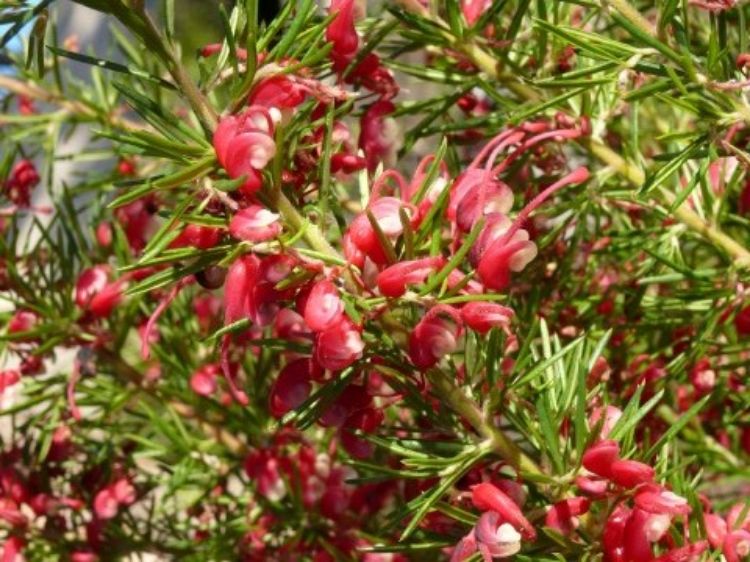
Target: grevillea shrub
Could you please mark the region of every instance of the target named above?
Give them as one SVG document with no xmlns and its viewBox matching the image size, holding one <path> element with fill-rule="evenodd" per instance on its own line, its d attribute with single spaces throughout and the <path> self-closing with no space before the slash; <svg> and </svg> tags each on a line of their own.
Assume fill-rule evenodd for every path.
<svg viewBox="0 0 750 562">
<path fill-rule="evenodd" d="M 750 6 L 734 0 L 610 0 L 579 2 L 509 0 L 287 1 L 274 19 L 259 21 L 260 0 L 201 3 L 218 24 L 203 23 L 189 0 L 77 0 L 94 11 L 109 40 L 96 47 L 54 25 L 70 2 L 0 2 L 2 74 L 0 78 L 0 274 L 2 365 L 0 372 L 0 562 L 125 560 L 374 562 L 437 561 L 737 562 L 750 559 L 750 57 L 747 28 Z M 209 38 L 195 52 L 193 28 Z"/>
</svg>

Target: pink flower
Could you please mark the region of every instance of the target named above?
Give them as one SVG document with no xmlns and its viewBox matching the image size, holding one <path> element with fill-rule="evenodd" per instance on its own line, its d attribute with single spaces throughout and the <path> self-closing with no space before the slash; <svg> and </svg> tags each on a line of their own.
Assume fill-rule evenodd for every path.
<svg viewBox="0 0 750 562">
<path fill-rule="evenodd" d="M 461 5 L 461 9 L 465 19 L 469 26 L 472 26 L 479 20 L 483 13 L 487 11 L 491 4 L 491 0 L 462 0 Z"/>
<path fill-rule="evenodd" d="M 254 86 L 249 96 L 248 105 L 258 105 L 270 108 L 277 108 L 282 110 L 295 108 L 304 101 L 306 93 L 306 89 L 289 77 L 285 75 L 275 75 L 263 79 Z"/>
<path fill-rule="evenodd" d="M 744 529 L 738 529 L 728 533 L 723 544 L 722 552 L 727 562 L 739 562 L 746 559 L 750 554 L 750 532 Z"/>
<path fill-rule="evenodd" d="M 169 248 L 192 247 L 200 249 L 208 249 L 216 246 L 221 238 L 222 229 L 208 226 L 193 224 L 187 224 L 180 234 L 170 243 Z"/>
<path fill-rule="evenodd" d="M 515 554 L 521 549 L 521 535 L 511 523 L 505 522 L 502 514 L 494 511 L 487 511 L 481 515 L 474 529 L 478 549 L 486 562 L 495 558 L 506 558 Z"/>
<path fill-rule="evenodd" d="M 635 504 L 642 510 L 649 513 L 660 514 L 666 514 L 671 516 L 686 515 L 691 512 L 691 507 L 686 499 L 668 490 L 664 489 L 657 485 L 648 485 L 639 489 L 634 498 Z"/>
<path fill-rule="evenodd" d="M 190 382 L 190 386 L 193 391 L 200 396 L 210 396 L 216 391 L 217 385 L 216 379 L 221 371 L 220 366 L 215 364 L 207 364 L 198 369 L 191 375 Z"/>
<path fill-rule="evenodd" d="M 507 307 L 494 303 L 474 301 L 468 303 L 461 308 L 461 315 L 462 319 L 467 326 L 480 333 L 484 334 L 494 327 L 507 328 L 514 314 L 513 310 Z"/>
<path fill-rule="evenodd" d="M 332 0 L 328 13 L 335 14 L 326 31 L 326 38 L 333 46 L 330 56 L 334 63 L 335 70 L 342 72 L 355 57 L 359 44 L 359 39 L 354 24 L 354 0 Z"/>
<path fill-rule="evenodd" d="M 5 194 L 11 202 L 19 207 L 29 207 L 31 203 L 31 191 L 39 183 L 40 178 L 33 162 L 29 160 L 25 159 L 16 163 L 10 173 L 9 177 L 6 181 L 3 187 Z"/>
<path fill-rule="evenodd" d="M 21 374 L 16 370 L 10 369 L 0 371 L 0 395 L 2 395 L 6 389 L 16 384 L 21 380 Z"/>
<path fill-rule="evenodd" d="M 255 243 L 261 242 L 272 239 L 278 236 L 281 231 L 281 226 L 278 221 L 280 216 L 259 205 L 251 205 L 239 211 L 232 219 L 230 223 L 229 230 L 230 234 L 237 239 Z"/>
<path fill-rule="evenodd" d="M 611 480 L 619 486 L 626 488 L 634 488 L 641 484 L 653 481 L 655 470 L 651 467 L 643 463 L 632 460 L 615 460 L 611 466 Z"/>
<path fill-rule="evenodd" d="M 339 371 L 349 366 L 362 356 L 365 345 L 361 338 L 360 331 L 346 316 L 342 316 L 341 321 L 333 326 L 317 334 L 315 342 L 315 359 L 322 367 L 334 371 Z"/>
<path fill-rule="evenodd" d="M 8 322 L 7 328 L 8 334 L 18 334 L 30 331 L 34 329 L 38 323 L 40 319 L 38 315 L 32 311 L 18 310 L 11 318 Z"/>
<path fill-rule="evenodd" d="M 281 370 L 270 391 L 269 402 L 271 412 L 274 417 L 281 418 L 288 412 L 298 407 L 309 397 L 312 387 L 311 383 L 312 363 L 310 359 L 299 359 L 288 364 Z"/>
<path fill-rule="evenodd" d="M 631 510 L 622 504 L 618 504 L 613 511 L 605 523 L 602 538 L 602 543 L 604 555 L 605 562 L 625 562 L 625 528 L 631 514 Z"/>
<path fill-rule="evenodd" d="M 430 309 L 411 332 L 409 339 L 409 357 L 415 366 L 422 369 L 430 368 L 439 362 L 442 357 L 455 351 L 458 345 L 458 341 L 461 331 L 461 317 L 455 309 L 446 305 L 438 305 Z"/>
<path fill-rule="evenodd" d="M 94 500 L 94 512 L 98 519 L 104 520 L 114 518 L 122 506 L 127 506 L 135 502 L 136 496 L 136 491 L 128 479 L 121 478 L 114 482 L 98 492 Z"/>
<path fill-rule="evenodd" d="M 400 262 L 389 267 L 380 272 L 377 277 L 377 281 L 378 287 L 382 295 L 392 298 L 399 297 L 406 293 L 408 285 L 412 285 L 424 282 L 429 275 L 435 273 L 445 265 L 446 260 L 440 256 Z"/>
<path fill-rule="evenodd" d="M 416 209 L 411 205 L 395 197 L 381 197 L 370 201 L 367 209 L 374 219 L 382 233 L 391 240 L 395 239 L 403 233 L 403 226 L 399 212 L 403 208 L 413 225 L 416 215 Z M 349 241 L 360 252 L 368 257 L 375 263 L 381 265 L 387 263 L 385 251 L 366 213 L 361 213 L 352 221 L 347 232 Z"/>
<path fill-rule="evenodd" d="M 93 316 L 99 318 L 108 317 L 116 306 L 121 302 L 123 294 L 123 286 L 121 281 L 109 282 L 109 268 L 104 265 L 98 265 L 86 269 L 81 272 L 75 286 L 74 299 L 77 306 L 81 309 L 88 312 Z"/>
<path fill-rule="evenodd" d="M 589 424 L 592 429 L 596 427 L 604 417 L 599 434 L 600 439 L 606 439 L 622 415 L 622 411 L 614 406 L 608 405 L 605 407 L 600 407 L 594 408 L 589 420 Z M 598 366 L 603 366 L 607 368 L 606 359 L 603 363 L 598 361 Z"/>
<path fill-rule="evenodd" d="M 240 187 L 240 191 L 247 196 L 252 196 L 259 190 L 262 184 L 262 178 L 260 172 L 274 156 L 276 152 L 276 146 L 273 137 L 273 121 L 266 107 L 254 105 L 250 107 L 241 114 L 227 116 L 221 120 L 214 134 L 213 141 L 218 160 L 232 179 L 245 178 L 245 183 Z"/>
<path fill-rule="evenodd" d="M 612 475 L 612 465 L 619 457 L 619 445 L 614 440 L 604 440 L 593 445 L 587 449 L 582 458 L 582 463 L 584 468 L 597 475 L 609 479 Z"/>
<path fill-rule="evenodd" d="M 519 529 L 523 537 L 527 540 L 536 540 L 536 532 L 533 526 L 526 518 L 517 504 L 507 495 L 491 483 L 484 482 L 473 487 L 472 492 L 472 502 L 476 508 L 485 511 L 492 511 L 497 512 L 502 520 L 510 524 L 515 528 Z"/>
<path fill-rule="evenodd" d="M 339 292 L 335 285 L 329 280 L 322 280 L 315 284 L 309 294 L 306 301 L 304 311 L 304 316 L 305 322 L 310 329 L 316 332 L 322 332 L 330 329 L 340 324 L 344 316 L 344 307 L 343 302 L 339 296 Z"/>
<path fill-rule="evenodd" d="M 251 316 L 251 297 L 259 275 L 260 261 L 255 255 L 246 255 L 236 259 L 228 269 L 225 284 L 224 294 L 225 324 L 230 324 Z"/>
</svg>

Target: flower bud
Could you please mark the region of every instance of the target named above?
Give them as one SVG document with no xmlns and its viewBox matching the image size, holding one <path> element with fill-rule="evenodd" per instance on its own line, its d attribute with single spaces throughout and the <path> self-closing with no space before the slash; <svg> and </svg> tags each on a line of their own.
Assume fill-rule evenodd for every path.
<svg viewBox="0 0 750 562">
<path fill-rule="evenodd" d="M 437 271 L 445 265 L 446 260 L 440 256 L 400 262 L 389 267 L 380 272 L 377 277 L 377 281 L 378 287 L 382 295 L 392 298 L 399 297 L 406 293 L 408 285 L 412 285 L 424 282 L 427 277 Z"/>
<path fill-rule="evenodd" d="M 611 466 L 610 477 L 613 482 L 619 486 L 626 488 L 634 488 L 639 485 L 644 483 L 653 481 L 655 470 L 651 467 L 643 463 L 632 460 L 618 460 L 613 462 Z"/>
<path fill-rule="evenodd" d="M 507 328 L 514 314 L 513 310 L 507 307 L 494 303 L 474 301 L 466 304 L 460 311 L 462 319 L 467 326 L 480 333 L 484 334 L 494 327 Z"/>
<path fill-rule="evenodd" d="M 619 457 L 619 445 L 614 440 L 604 440 L 593 445 L 587 449 L 582 458 L 582 463 L 584 468 L 597 475 L 609 479 L 612 475 L 612 465 Z"/>
<path fill-rule="evenodd" d="M 472 492 L 472 501 L 476 508 L 486 511 L 491 510 L 498 513 L 502 519 L 521 531 L 524 538 L 528 540 L 535 540 L 536 536 L 536 531 L 529 521 L 527 520 L 518 506 L 513 500 L 495 486 L 489 483 L 483 483 L 473 487 Z"/>
</svg>

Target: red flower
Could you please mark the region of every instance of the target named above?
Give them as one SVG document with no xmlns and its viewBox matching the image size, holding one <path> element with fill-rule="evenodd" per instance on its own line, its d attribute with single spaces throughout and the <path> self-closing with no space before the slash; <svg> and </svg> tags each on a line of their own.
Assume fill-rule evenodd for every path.
<svg viewBox="0 0 750 562">
<path fill-rule="evenodd" d="M 216 379 L 221 371 L 220 366 L 215 364 L 209 364 L 203 366 L 194 372 L 190 379 L 190 387 L 195 393 L 201 396 L 210 396 L 216 391 L 217 385 Z"/>
<path fill-rule="evenodd" d="M 306 89 L 291 78 L 285 75 L 278 75 L 265 78 L 255 85 L 250 93 L 248 101 L 249 105 L 258 105 L 270 108 L 287 109 L 295 108 L 303 102 L 306 94 Z"/>
<path fill-rule="evenodd" d="M 612 481 L 619 486 L 626 488 L 634 488 L 641 484 L 653 481 L 655 470 L 651 467 L 643 463 L 633 460 L 617 460 L 612 463 L 610 472 Z"/>
<path fill-rule="evenodd" d="M 232 219 L 230 223 L 229 230 L 231 235 L 240 240 L 256 243 L 272 239 L 278 236 L 281 231 L 281 226 L 278 221 L 280 216 L 259 205 L 252 205 L 239 211 Z"/>
<path fill-rule="evenodd" d="M 442 357 L 455 351 L 457 347 L 457 341 L 461 332 L 461 317 L 455 309 L 446 305 L 437 305 L 428 312 L 413 329 L 409 338 L 409 357 L 415 366 L 422 369 L 430 368 L 439 362 Z"/>
<path fill-rule="evenodd" d="M 511 524 L 514 528 L 519 529 L 523 537 L 528 540 L 536 540 L 536 532 L 533 526 L 526 518 L 516 503 L 508 496 L 491 483 L 483 483 L 473 487 L 472 492 L 472 501 L 476 508 L 485 511 L 492 511 L 497 512 L 503 521 Z"/>
<path fill-rule="evenodd" d="M 170 248 L 193 247 L 200 249 L 209 249 L 217 245 L 221 237 L 222 230 L 218 228 L 208 226 L 193 224 L 187 224 L 180 234 L 169 244 Z"/>
<path fill-rule="evenodd" d="M 571 534 L 578 525 L 578 516 L 588 512 L 590 505 L 590 499 L 581 497 L 576 497 L 563 500 L 550 507 L 545 517 L 545 526 L 552 528 L 565 535 Z"/>
<path fill-rule="evenodd" d="M 326 38 L 333 46 L 330 56 L 334 63 L 334 66 L 337 71 L 343 71 L 354 58 L 356 54 L 359 44 L 359 40 L 354 23 L 354 0 L 332 0 L 329 11 L 330 14 L 335 14 L 326 31 Z"/>
<path fill-rule="evenodd" d="M 262 178 L 260 172 L 273 157 L 276 151 L 276 146 L 272 136 L 274 123 L 266 107 L 257 106 L 251 106 L 244 112 L 238 115 L 231 115 L 222 119 L 214 133 L 213 144 L 219 161 L 231 179 L 245 178 L 245 183 L 240 187 L 240 191 L 247 196 L 251 196 L 259 190 L 262 184 Z"/>
<path fill-rule="evenodd" d="M 587 449 L 582 458 L 582 463 L 585 468 L 596 475 L 609 479 L 612 475 L 612 465 L 619 457 L 619 445 L 614 440 L 604 440 L 593 445 Z"/>
<path fill-rule="evenodd" d="M 407 285 L 412 285 L 424 282 L 427 277 L 440 269 L 445 265 L 446 261 L 443 257 L 438 256 L 421 259 L 401 262 L 388 267 L 378 274 L 377 279 L 378 287 L 382 295 L 393 298 L 402 296 L 407 290 Z"/>
<path fill-rule="evenodd" d="M 491 0 L 462 0 L 461 5 L 461 9 L 465 19 L 469 26 L 472 26 L 479 20 L 483 13 L 487 11 L 491 4 Z"/>
<path fill-rule="evenodd" d="M 322 332 L 331 329 L 340 324 L 344 316 L 344 306 L 336 287 L 330 280 L 322 280 L 315 284 L 306 299 L 304 310 L 304 316 L 305 322 L 310 329 L 316 332 Z"/>
<path fill-rule="evenodd" d="M 318 334 L 315 341 L 315 359 L 322 367 L 334 371 L 345 369 L 361 357 L 365 346 L 361 338 L 360 331 L 345 315 L 340 322 Z"/>
<path fill-rule="evenodd" d="M 108 317 L 116 306 L 122 301 L 123 287 L 121 281 L 109 282 L 109 267 L 102 265 L 98 265 L 84 270 L 78 278 L 75 289 L 74 300 L 79 308 L 90 313 L 94 317 L 101 318 Z"/>
<path fill-rule="evenodd" d="M 26 207 L 30 206 L 31 200 L 31 191 L 40 182 L 40 177 L 32 161 L 25 159 L 16 163 L 11 171 L 9 176 L 4 185 L 4 191 L 9 200 L 19 207 Z"/>
<path fill-rule="evenodd" d="M 311 390 L 311 375 L 313 367 L 310 359 L 299 359 L 288 364 L 282 369 L 272 387 L 269 396 L 269 404 L 272 415 L 277 418 L 281 418 L 288 412 L 298 407 L 309 397 Z"/>
<path fill-rule="evenodd" d="M 482 334 L 487 333 L 491 328 L 496 327 L 507 328 L 514 314 L 513 310 L 507 307 L 494 303 L 474 301 L 466 304 L 460 311 L 462 319 L 467 326 Z"/>
</svg>

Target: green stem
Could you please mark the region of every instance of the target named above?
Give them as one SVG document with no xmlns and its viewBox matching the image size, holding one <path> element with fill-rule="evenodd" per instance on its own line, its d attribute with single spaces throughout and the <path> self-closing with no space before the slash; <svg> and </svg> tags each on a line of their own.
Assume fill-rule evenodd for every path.
<svg viewBox="0 0 750 562">
<path fill-rule="evenodd" d="M 460 387 L 456 386 L 447 374 L 440 370 L 436 369 L 430 371 L 430 380 L 433 384 L 434 389 L 451 409 L 469 422 L 479 435 L 486 439 L 493 451 L 519 471 L 520 473 L 532 476 L 546 476 L 544 472 L 535 461 L 528 456 L 501 430 L 485 419 L 476 403 L 464 393 Z"/>
</svg>

